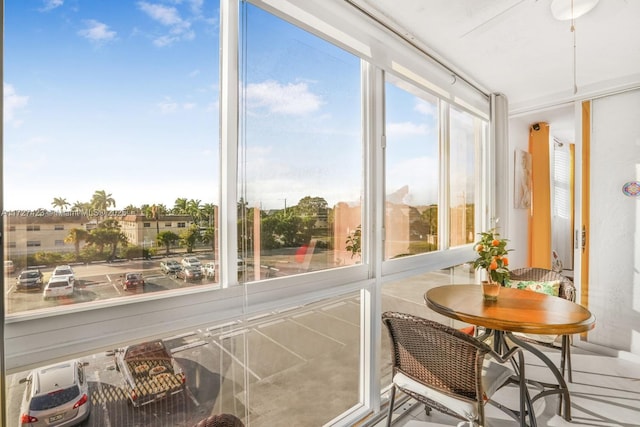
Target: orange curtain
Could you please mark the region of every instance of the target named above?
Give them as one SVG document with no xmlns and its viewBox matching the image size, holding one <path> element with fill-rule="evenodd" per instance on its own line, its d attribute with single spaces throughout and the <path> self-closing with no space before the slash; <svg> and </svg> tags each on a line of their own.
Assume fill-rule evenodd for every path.
<svg viewBox="0 0 640 427">
<path fill-rule="evenodd" d="M 529 142 L 529 149 L 532 161 L 532 200 L 529 221 L 529 266 L 551 269 L 551 217 L 550 176 L 549 135 L 549 123 L 536 123 L 530 127 Z"/>
</svg>

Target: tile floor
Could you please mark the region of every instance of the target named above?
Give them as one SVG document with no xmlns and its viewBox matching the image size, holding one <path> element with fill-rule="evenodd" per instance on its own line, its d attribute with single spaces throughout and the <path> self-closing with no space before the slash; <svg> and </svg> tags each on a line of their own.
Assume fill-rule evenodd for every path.
<svg viewBox="0 0 640 427">
<path fill-rule="evenodd" d="M 606 426 L 635 427 L 640 426 L 640 363 L 622 358 L 610 357 L 573 347 L 572 352 L 573 374 L 573 383 L 570 382 L 572 421 L 568 422 L 556 414 L 558 395 L 550 395 L 536 401 L 534 405 L 538 427 L 557 426 Z M 423 427 L 456 426 L 459 420 L 432 410 L 428 417 L 424 411 L 424 406 L 410 401 L 396 411 L 394 427 Z M 518 425 L 515 421 L 500 410 L 488 404 L 486 411 L 488 427 L 504 427 Z M 552 382 L 552 376 L 546 371 L 546 367 L 531 355 L 527 355 L 526 377 Z M 497 393 L 494 399 L 511 407 L 517 407 L 518 403 L 516 389 L 506 388 Z M 558 362 L 559 352 L 549 349 L 542 349 L 553 361 Z M 374 426 L 381 427 L 386 425 L 385 419 Z"/>
</svg>

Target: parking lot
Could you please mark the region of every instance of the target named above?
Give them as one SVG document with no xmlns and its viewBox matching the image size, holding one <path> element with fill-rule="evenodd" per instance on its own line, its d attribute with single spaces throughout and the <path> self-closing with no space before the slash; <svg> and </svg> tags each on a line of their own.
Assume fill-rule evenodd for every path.
<svg viewBox="0 0 640 427">
<path fill-rule="evenodd" d="M 163 291 L 182 288 L 189 286 L 211 285 L 215 283 L 215 278 L 205 277 L 201 280 L 190 282 L 181 281 L 173 275 L 164 275 L 160 269 L 160 259 L 115 262 L 111 263 L 79 264 L 72 265 L 75 275 L 75 290 L 73 296 L 55 298 L 45 301 L 42 296 L 42 291 L 17 291 L 15 284 L 19 271 L 5 277 L 6 310 L 8 314 L 77 303 L 125 297 L 136 294 Z M 124 290 L 121 281 L 122 276 L 128 272 L 142 272 L 145 282 L 145 287 L 139 288 Z M 44 277 L 42 282 L 46 283 L 51 274 L 53 267 L 41 268 Z M 202 258 L 203 263 L 208 260 Z M 180 261 L 180 257 L 175 260 Z"/>
<path fill-rule="evenodd" d="M 87 427 L 109 427 L 132 426 L 140 427 L 179 426 L 190 427 L 212 413 L 227 412 L 237 414 L 247 423 L 247 413 L 252 426 L 274 426 L 286 418 L 293 425 L 321 425 L 328 421 L 332 414 L 338 414 L 355 404 L 358 397 L 359 321 L 360 305 L 356 296 L 279 312 L 268 313 L 255 319 L 221 325 L 206 325 L 187 334 L 164 338 L 165 343 L 186 374 L 186 391 L 180 395 L 138 408 L 129 405 L 120 375 L 115 369 L 113 358 L 101 352 L 80 359 L 88 364 L 85 369 L 89 385 L 92 408 L 90 417 L 83 425 Z M 20 404 L 25 387 L 19 380 L 26 376 L 27 372 L 7 376 L 7 389 L 8 427 L 18 427 Z M 316 392 L 329 382 L 335 391 L 320 395 Z M 299 389 L 282 388 L 284 384 L 305 384 Z M 295 414 L 289 410 L 296 407 Z"/>
</svg>

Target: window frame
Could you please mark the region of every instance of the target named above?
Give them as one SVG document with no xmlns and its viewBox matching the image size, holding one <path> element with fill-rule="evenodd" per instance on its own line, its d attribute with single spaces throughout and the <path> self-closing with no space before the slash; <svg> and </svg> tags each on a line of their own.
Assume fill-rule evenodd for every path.
<svg viewBox="0 0 640 427">
<path fill-rule="evenodd" d="M 363 255 L 362 264 L 249 283 L 238 287 L 237 278 L 237 219 L 238 173 L 239 39 L 239 8 L 241 0 L 220 0 L 220 166 L 220 203 L 219 208 L 220 246 L 220 287 L 186 289 L 167 295 L 152 295 L 122 300 L 106 300 L 76 307 L 59 307 L 55 311 L 5 316 L 5 333 L 2 345 L 5 353 L 5 373 L 17 372 L 28 367 L 79 354 L 88 354 L 166 333 L 166 318 L 172 318 L 172 331 L 189 331 L 199 326 L 213 324 L 358 291 L 363 299 L 361 318 L 363 335 L 361 347 L 361 405 L 334 421 L 343 422 L 380 409 L 381 401 L 376 363 L 381 334 L 380 315 L 380 290 L 384 283 L 413 275 L 457 265 L 474 257 L 471 245 L 382 262 L 384 205 L 384 158 L 385 136 L 383 122 L 384 100 L 384 72 L 393 72 L 425 90 L 435 92 L 442 101 L 454 103 L 461 98 L 466 102 L 455 106 L 489 119 L 489 101 L 486 95 L 462 83 L 451 89 L 451 73 L 397 36 L 370 20 L 352 5 L 342 0 L 315 2 L 276 0 L 254 0 L 250 2 L 360 57 L 362 65 L 362 127 L 364 170 L 363 233 Z M 489 203 L 484 198 L 475 217 L 488 210 Z M 132 327 L 121 330 L 122 323 L 129 320 Z M 69 330 L 74 332 L 74 342 L 68 342 Z M 483 165 L 489 163 L 484 153 Z M 96 334 L 96 328 L 106 333 Z"/>
</svg>

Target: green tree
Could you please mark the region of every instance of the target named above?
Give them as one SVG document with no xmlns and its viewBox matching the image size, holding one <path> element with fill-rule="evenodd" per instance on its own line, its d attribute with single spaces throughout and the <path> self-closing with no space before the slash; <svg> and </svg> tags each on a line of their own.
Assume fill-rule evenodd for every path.
<svg viewBox="0 0 640 427">
<path fill-rule="evenodd" d="M 83 202 L 77 201 L 71 206 L 71 211 L 77 211 L 81 212 L 83 211 L 87 211 L 91 208 L 91 204 L 87 202 Z"/>
<path fill-rule="evenodd" d="M 181 244 L 186 247 L 188 253 L 192 253 L 196 243 L 201 239 L 198 225 L 192 224 L 190 227 L 179 235 Z"/>
<path fill-rule="evenodd" d="M 109 207 L 115 207 L 116 205 L 115 200 L 110 193 L 108 193 L 104 190 L 97 190 L 92 197 L 90 204 L 91 204 L 91 208 L 101 212 L 106 213 Z M 103 219 L 106 215 L 102 215 Z"/>
<path fill-rule="evenodd" d="M 55 208 L 59 208 L 61 213 L 62 212 L 71 204 L 64 198 L 60 197 L 56 197 L 53 199 L 52 206 Z"/>
<path fill-rule="evenodd" d="M 306 196 L 298 202 L 296 208 L 299 214 L 303 216 L 314 217 L 326 219 L 327 214 L 328 204 L 324 198 L 318 197 L 314 197 Z"/>
<path fill-rule="evenodd" d="M 188 200 L 185 198 L 177 198 L 174 203 L 174 209 L 173 207 L 174 214 L 188 214 L 187 203 L 188 205 Z"/>
<path fill-rule="evenodd" d="M 110 259 L 114 259 L 116 255 L 118 244 L 126 245 L 129 242 L 125 235 L 121 231 L 119 222 L 114 219 L 108 219 L 100 223 L 99 223 L 97 227 L 89 232 L 88 242 L 98 247 L 100 255 L 102 254 L 105 246 L 110 246 L 111 249 L 109 257 Z"/>
<path fill-rule="evenodd" d="M 180 236 L 175 233 L 171 231 L 164 231 L 157 234 L 156 240 L 159 246 L 161 245 L 165 247 L 166 251 L 166 255 L 169 255 L 171 246 L 180 240 Z"/>
<path fill-rule="evenodd" d="M 112 194 L 108 193 L 104 190 L 97 190 L 92 197 L 91 202 L 91 206 L 96 209 L 105 210 L 112 206 L 115 207 L 116 205 L 115 199 L 112 196 Z"/>
<path fill-rule="evenodd" d="M 135 214 L 142 213 L 142 209 L 135 206 L 131 204 L 128 204 L 124 209 L 124 211 L 128 214 Z"/>
<path fill-rule="evenodd" d="M 77 228 L 72 228 L 69 232 L 67 236 L 65 237 L 64 242 L 70 244 L 74 244 L 76 259 L 78 259 L 80 254 L 80 243 L 88 239 L 89 234 L 86 230 Z"/>
<path fill-rule="evenodd" d="M 208 244 L 210 244 L 213 252 L 215 253 L 216 230 L 214 226 L 208 226 L 204 231 L 202 235 L 202 239 L 203 243 Z"/>
<path fill-rule="evenodd" d="M 351 252 L 351 259 L 355 256 L 361 256 L 361 225 L 358 225 L 354 231 L 347 236 L 346 243 L 346 250 Z"/>
<path fill-rule="evenodd" d="M 208 226 L 212 227 L 216 224 L 214 223 L 215 219 L 215 213 L 216 207 L 214 204 L 210 203 L 206 203 L 202 206 L 201 211 L 201 216 L 202 220 L 206 221 Z"/>
</svg>

